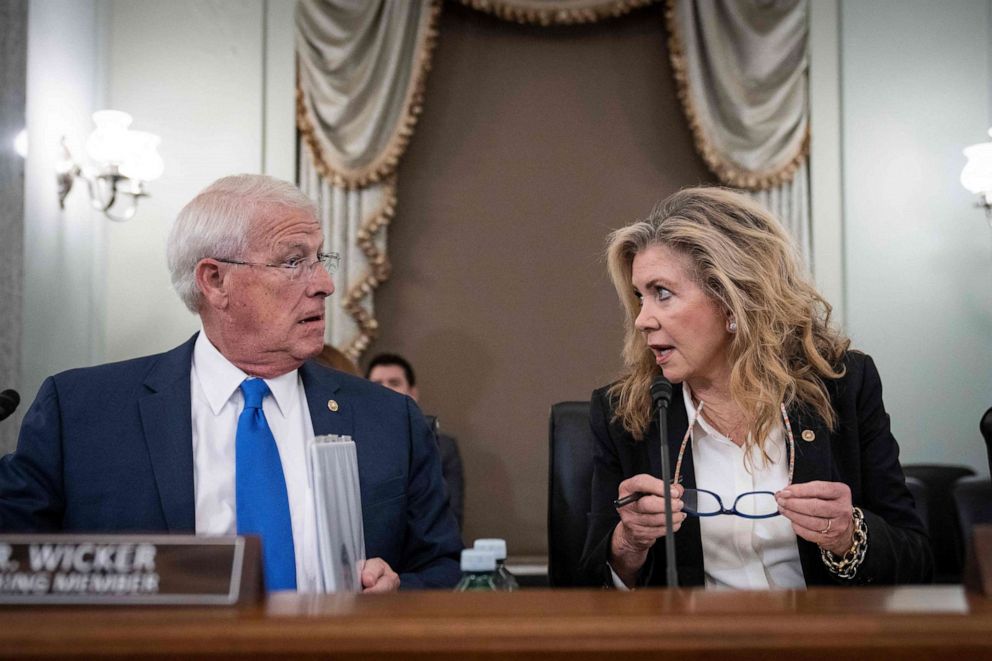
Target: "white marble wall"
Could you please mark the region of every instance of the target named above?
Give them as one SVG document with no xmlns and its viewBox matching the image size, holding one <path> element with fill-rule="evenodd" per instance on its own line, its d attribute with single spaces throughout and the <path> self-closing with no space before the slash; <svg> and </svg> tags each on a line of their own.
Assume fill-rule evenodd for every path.
<svg viewBox="0 0 992 661">
<path fill-rule="evenodd" d="M 978 431 L 979 418 L 992 402 L 992 233 L 971 195 L 959 183 L 964 146 L 988 139 L 986 132 L 992 122 L 992 3 L 987 0 L 843 0 L 841 4 L 841 56 L 843 151 L 844 239 L 847 327 L 858 346 L 874 356 L 884 381 L 885 401 L 906 463 L 935 462 L 969 465 L 987 475 L 986 450 Z"/>
<path fill-rule="evenodd" d="M 200 189 L 217 177 L 238 172 L 265 172 L 291 180 L 294 176 L 294 134 L 292 16 L 295 0 L 188 0 L 166 3 L 148 0 L 29 0 L 28 125 L 33 148 L 27 162 L 25 197 L 25 268 L 21 390 L 27 407 L 45 377 L 63 370 L 151 353 L 178 344 L 199 326 L 172 292 L 165 264 L 165 238 L 177 211 Z M 134 115 L 134 127 L 161 134 L 166 171 L 162 179 L 153 183 L 134 220 L 117 225 L 90 210 L 84 189 L 71 192 L 64 212 L 58 208 L 53 174 L 59 138 L 65 134 L 78 149 L 92 127 L 90 113 L 104 107 L 116 107 Z"/>
<path fill-rule="evenodd" d="M 83 140 L 92 127 L 90 114 L 102 105 L 103 71 L 103 3 L 98 0 L 30 0 L 28 16 L 27 119 L 30 146 L 25 168 L 24 197 L 24 286 L 23 333 L 21 340 L 21 379 L 22 411 L 31 403 L 42 380 L 49 374 L 102 360 L 101 329 L 104 319 L 102 291 L 104 220 L 91 210 L 84 187 L 72 191 L 63 210 L 58 206 L 55 172 L 62 135 L 80 155 Z"/>
<path fill-rule="evenodd" d="M 165 262 L 165 241 L 177 212 L 200 190 L 218 177 L 245 172 L 267 172 L 292 181 L 295 129 L 293 100 L 292 3 L 285 0 L 179 0 L 171 3 L 154 0 L 116 0 L 111 3 L 107 104 L 130 112 L 140 127 L 161 135 L 165 174 L 152 188 L 153 196 L 145 201 L 133 222 L 108 226 L 105 290 L 106 313 L 104 334 L 107 360 L 123 359 L 168 349 L 178 344 L 199 328 L 199 320 L 187 311 L 173 292 Z"/>
</svg>

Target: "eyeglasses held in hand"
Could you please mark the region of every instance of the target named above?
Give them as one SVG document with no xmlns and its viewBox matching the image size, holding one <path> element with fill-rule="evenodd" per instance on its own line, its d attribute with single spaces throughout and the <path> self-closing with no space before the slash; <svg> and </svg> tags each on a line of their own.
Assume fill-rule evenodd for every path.
<svg viewBox="0 0 992 661">
<path fill-rule="evenodd" d="M 736 515 L 744 518 L 753 519 L 771 518 L 780 514 L 774 493 L 769 491 L 753 491 L 740 494 L 735 499 L 733 505 L 730 509 L 725 508 L 719 495 L 707 490 L 686 488 L 682 497 L 683 507 L 682 511 L 690 515 L 699 516 Z"/>
<path fill-rule="evenodd" d="M 259 267 L 280 268 L 288 275 L 291 280 L 297 280 L 304 276 L 312 277 L 318 265 L 322 266 L 329 275 L 333 275 L 337 270 L 340 263 L 340 255 L 334 252 L 329 253 L 319 253 L 314 261 L 309 261 L 303 258 L 294 258 L 280 264 L 250 262 L 230 259 L 214 258 L 219 262 L 237 265 Z"/>
</svg>

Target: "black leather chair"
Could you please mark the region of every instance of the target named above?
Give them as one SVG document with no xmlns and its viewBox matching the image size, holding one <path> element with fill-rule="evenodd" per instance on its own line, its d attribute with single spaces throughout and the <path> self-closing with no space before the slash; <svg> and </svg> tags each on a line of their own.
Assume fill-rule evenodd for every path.
<svg viewBox="0 0 992 661">
<path fill-rule="evenodd" d="M 969 546 L 973 528 L 976 524 L 992 524 L 992 481 L 985 479 L 965 479 L 958 482 L 954 487 L 953 496 L 962 534 L 964 550 Z M 979 428 L 986 444 L 990 471 L 992 476 L 992 407 L 985 412 L 980 421 Z"/>
<path fill-rule="evenodd" d="M 963 479 L 956 484 L 953 491 L 953 497 L 962 535 L 963 548 L 966 552 L 970 541 L 973 528 L 976 524 L 992 524 L 992 482 L 987 479 Z"/>
<path fill-rule="evenodd" d="M 915 502 L 915 508 L 929 534 L 929 494 L 927 485 L 921 480 L 911 476 L 906 476 L 906 484 L 914 498 Z"/>
<path fill-rule="evenodd" d="M 551 587 L 569 587 L 579 585 L 577 572 L 585 541 L 591 500 L 591 481 L 593 469 L 593 453 L 595 440 L 589 425 L 589 402 L 568 401 L 555 404 L 551 407 L 549 427 L 550 458 L 549 463 L 548 532 L 548 579 Z"/>
<path fill-rule="evenodd" d="M 930 543 L 934 558 L 935 583 L 960 583 L 964 561 L 965 539 L 959 520 L 958 509 L 954 499 L 954 489 L 960 479 L 976 475 L 971 468 L 963 466 L 936 464 L 909 464 L 903 467 L 908 478 L 918 479 L 926 485 L 927 501 L 927 518 L 925 522 L 929 532 Z"/>
<path fill-rule="evenodd" d="M 990 473 L 992 477 L 992 408 L 989 408 L 981 418 L 979 427 L 986 444 Z"/>
</svg>

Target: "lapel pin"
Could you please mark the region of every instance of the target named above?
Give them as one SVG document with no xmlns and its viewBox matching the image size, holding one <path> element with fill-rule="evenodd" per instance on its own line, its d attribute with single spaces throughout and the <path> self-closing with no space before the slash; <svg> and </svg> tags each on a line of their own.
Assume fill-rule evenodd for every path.
<svg viewBox="0 0 992 661">
<path fill-rule="evenodd" d="M 328 400 L 327 405 L 328 409 L 332 412 L 336 412 L 339 410 L 339 406 L 337 402 L 336 401 L 332 399 L 333 400 Z"/>
<path fill-rule="evenodd" d="M 807 429 L 802 432 L 801 436 L 804 441 L 811 442 L 815 440 L 815 432 L 809 429 Z"/>
</svg>

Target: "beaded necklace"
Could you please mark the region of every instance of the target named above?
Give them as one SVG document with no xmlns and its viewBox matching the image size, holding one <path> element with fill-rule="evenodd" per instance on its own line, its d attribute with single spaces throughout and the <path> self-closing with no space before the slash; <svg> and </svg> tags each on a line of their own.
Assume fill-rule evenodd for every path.
<svg viewBox="0 0 992 661">
<path fill-rule="evenodd" d="M 704 403 L 701 399 L 699 405 L 695 410 L 693 416 L 690 418 L 687 430 L 682 440 L 677 459 L 674 477 L 674 484 L 681 484 L 680 475 L 681 467 L 686 446 L 691 437 L 691 432 L 704 407 Z M 789 418 L 784 404 L 780 402 L 780 410 L 785 430 L 787 436 L 789 461 L 788 478 L 788 485 L 792 484 L 794 470 L 795 452 L 795 443 Z"/>
</svg>

